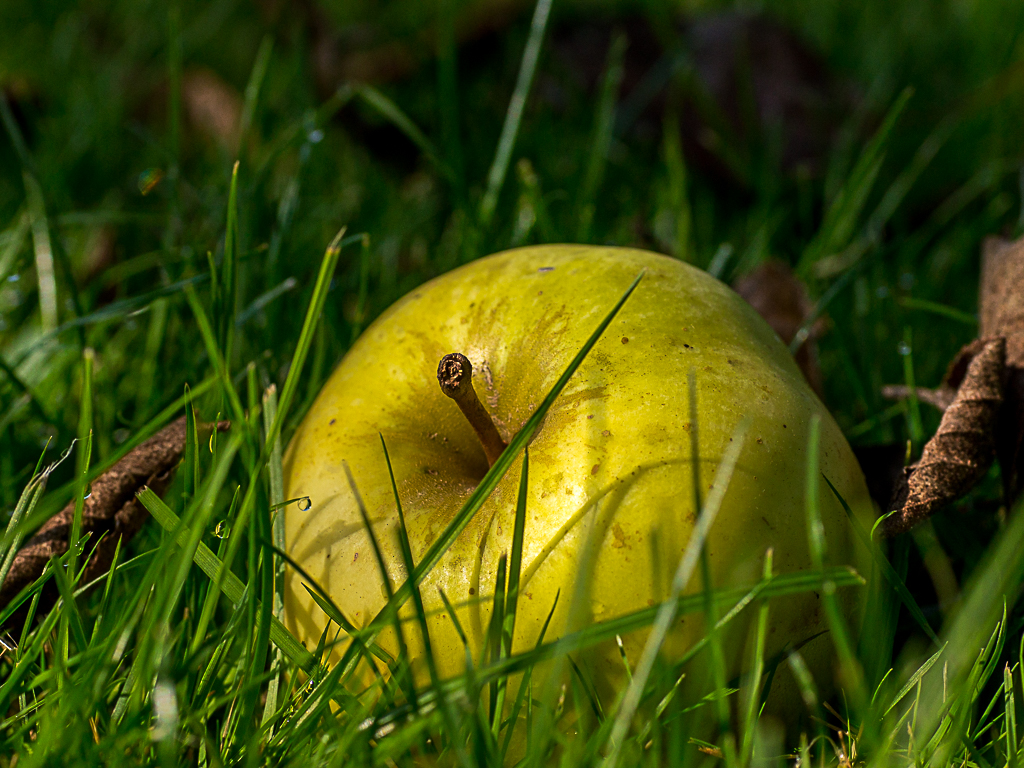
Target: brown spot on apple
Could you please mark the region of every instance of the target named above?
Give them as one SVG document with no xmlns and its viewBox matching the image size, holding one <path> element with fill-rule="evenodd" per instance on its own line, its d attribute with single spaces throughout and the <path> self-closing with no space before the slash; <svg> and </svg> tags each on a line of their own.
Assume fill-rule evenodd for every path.
<svg viewBox="0 0 1024 768">
<path fill-rule="evenodd" d="M 593 466 L 591 472 L 592 475 L 596 475 L 598 472 L 600 468 L 600 464 L 598 463 Z"/>
<path fill-rule="evenodd" d="M 621 342 L 623 344 L 628 344 L 629 340 L 628 337 L 624 337 L 626 336 L 622 337 Z"/>
</svg>

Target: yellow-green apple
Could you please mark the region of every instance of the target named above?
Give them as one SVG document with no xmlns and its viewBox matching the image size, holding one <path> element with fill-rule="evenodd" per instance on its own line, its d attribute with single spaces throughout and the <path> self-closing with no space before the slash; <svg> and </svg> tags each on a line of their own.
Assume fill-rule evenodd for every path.
<svg viewBox="0 0 1024 768">
<path fill-rule="evenodd" d="M 860 468 L 836 423 L 805 382 L 788 351 L 762 319 L 732 290 L 700 270 L 663 255 L 622 248 L 563 245 L 517 249 L 477 260 L 419 287 L 392 306 L 357 341 L 326 384 L 288 447 L 285 463 L 286 497 L 309 496 L 308 509 L 287 509 L 287 549 L 354 624 L 366 625 L 387 601 L 380 569 L 344 468 L 347 463 L 369 515 L 393 589 L 407 576 L 397 541 L 397 509 L 380 436 L 387 443 L 415 562 L 445 529 L 489 469 L 489 458 L 470 423 L 434 380 L 440 358 L 455 351 L 469 359 L 482 408 L 505 444 L 518 433 L 580 348 L 642 269 L 646 276 L 557 398 L 529 446 L 530 466 L 519 600 L 513 651 L 530 650 L 561 591 L 546 639 L 565 633 L 572 603 L 576 622 L 599 622 L 663 602 L 696 520 L 690 430 L 699 432 L 699 482 L 705 496 L 740 420 L 749 418 L 749 428 L 706 546 L 715 587 L 756 582 L 767 550 L 773 547 L 775 573 L 789 573 L 811 567 L 804 500 L 809 426 L 813 416 L 820 418 L 820 469 L 859 516 L 871 517 L 872 507 Z M 462 673 L 465 649 L 439 596 L 440 587 L 455 606 L 476 660 L 484 648 L 498 559 L 511 548 L 521 456 L 421 586 L 437 668 L 443 676 Z M 820 634 L 828 627 L 818 593 L 807 592 L 771 602 L 768 654 Z M 832 563 L 858 564 L 864 556 L 839 502 L 826 490 L 821 495 L 821 517 Z M 299 637 L 314 645 L 328 620 L 292 573 L 286 597 L 287 620 Z M 600 695 L 610 695 L 623 681 L 623 664 L 612 642 L 585 655 Z M 704 634 L 701 617 L 677 618 L 662 651 L 671 660 Z M 821 635 L 802 650 L 813 671 L 830 675 L 831 640 Z M 408 653 L 419 680 L 427 678 L 418 630 L 409 624 Z M 623 637 L 627 658 L 636 662 L 647 632 Z M 691 423 L 687 379 L 691 370 L 696 376 L 697 424 Z M 730 675 L 738 672 L 743 637 L 730 639 Z M 394 636 L 384 633 L 379 642 L 396 652 Z M 693 578 L 687 591 L 701 590 L 700 578 Z M 852 616 L 851 589 L 842 602 Z"/>
</svg>

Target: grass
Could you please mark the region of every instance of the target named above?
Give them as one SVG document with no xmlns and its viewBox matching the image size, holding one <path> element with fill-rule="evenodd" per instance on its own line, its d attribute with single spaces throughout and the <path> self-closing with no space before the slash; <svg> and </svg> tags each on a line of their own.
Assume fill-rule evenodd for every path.
<svg viewBox="0 0 1024 768">
<path fill-rule="evenodd" d="M 496 582 L 491 646 L 458 677 L 416 686 L 405 662 L 374 643 L 374 632 L 396 620 L 400 601 L 422 619 L 417 585 L 513 460 L 502 461 L 369 629 L 357 633 L 324 594 L 316 596 L 333 620 L 317 648 L 303 648 L 281 623 L 282 504 L 281 451 L 336 362 L 372 319 L 414 286 L 471 259 L 520 243 L 580 241 L 640 246 L 673 254 L 728 280 L 772 255 L 797 267 L 829 328 L 819 343 L 827 405 L 854 444 L 908 441 L 916 453 L 938 419 L 924 404 L 884 402 L 882 384 L 936 385 L 957 348 L 976 334 L 978 250 L 986 234 L 1020 235 L 1024 227 L 1020 182 L 1024 11 L 1009 0 L 954 2 L 778 0 L 769 10 L 824 52 L 829 66 L 859 92 L 816 175 L 787 169 L 768 135 L 719 136 L 725 177 L 693 160 L 673 129 L 684 117 L 669 104 L 654 135 L 624 129 L 618 118 L 634 109 L 624 37 L 612 33 L 593 93 L 573 83 L 559 57 L 565 30 L 595 10 L 575 0 L 539 1 L 478 47 L 458 42 L 466 8 L 453 0 L 345 4 L 313 19 L 297 6 L 181 2 L 57 5 L 8 2 L 0 10 L 0 500 L 5 516 L 0 569 L 26 534 L 72 499 L 79 514 L 89 481 L 172 418 L 186 412 L 191 424 L 183 463 L 167 493 L 142 495 L 154 521 L 117 553 L 113 571 L 88 590 L 80 570 L 95 543 L 73 530 L 71 553 L 45 570 L 64 599 L 6 635 L 0 662 L 0 764 L 411 765 L 436 760 L 466 767 L 496 765 L 517 749 L 503 713 L 529 723 L 526 764 L 779 764 L 795 753 L 802 764 L 1017 766 L 1023 749 L 1017 725 L 1024 660 L 1024 516 L 1001 507 L 998 472 L 915 534 L 873 551 L 875 567 L 861 579 L 829 565 L 828 552 L 810 539 L 819 570 L 781 577 L 766 559 L 762 578 L 741 591 L 682 592 L 700 562 L 701 538 L 676 572 L 680 598 L 511 653 L 521 559 L 515 548 Z M 765 635 L 775 598 L 828 585 L 861 591 L 868 613 L 862 626 L 846 626 L 835 603 L 826 604 L 842 692 L 809 677 L 798 648 L 784 659 L 765 657 Z M 319 89 L 310 51 L 327 23 L 344 30 L 357 22 L 418 52 L 417 66 L 397 82 Z M 644 628 L 653 638 L 620 702 L 599 701 L 574 659 L 586 648 Z M 782 734 L 757 712 L 779 665 L 794 670 L 805 703 L 804 736 Z M 204 127 L 191 98 L 206 71 L 237 101 L 237 131 L 226 136 Z M 707 615 L 713 631 L 672 665 L 657 654 L 659 627 L 689 612 Z M 753 677 L 725 680 L 719 631 L 750 614 Z M 638 14 L 662 24 L 666 11 L 656 3 L 607 2 L 600 9 L 613 31 Z M 813 449 L 807 475 L 807 526 L 813 534 L 821 500 Z M 388 671 L 363 692 L 352 684 L 354 665 L 367 658 Z M 359 637 L 340 664 L 326 665 L 339 626 Z M 235 425 L 206 446 L 194 426 L 219 415 Z M 565 668 L 567 687 L 554 689 L 533 669 L 542 662 Z M 666 55 L 675 89 L 690 81 L 685 60 Z M 702 691 L 680 680 L 700 664 L 714 670 Z M 566 739 L 558 719 L 575 712 L 577 738 Z M 558 389 L 513 444 L 518 453 Z M 425 27 L 436 30 L 436 50 L 420 51 Z M 715 496 L 698 501 L 710 524 Z"/>
</svg>

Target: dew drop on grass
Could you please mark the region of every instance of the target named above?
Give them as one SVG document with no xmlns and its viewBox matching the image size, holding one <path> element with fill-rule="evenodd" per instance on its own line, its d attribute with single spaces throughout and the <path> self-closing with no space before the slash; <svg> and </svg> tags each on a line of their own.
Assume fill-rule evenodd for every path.
<svg viewBox="0 0 1024 768">
<path fill-rule="evenodd" d="M 311 501 L 310 497 L 306 496 L 297 500 L 297 506 L 300 511 L 308 511 L 311 507 Z"/>
<path fill-rule="evenodd" d="M 898 343 L 897 348 L 899 355 L 903 356 L 907 356 L 911 354 L 911 348 L 909 344 L 903 341 Z"/>
</svg>

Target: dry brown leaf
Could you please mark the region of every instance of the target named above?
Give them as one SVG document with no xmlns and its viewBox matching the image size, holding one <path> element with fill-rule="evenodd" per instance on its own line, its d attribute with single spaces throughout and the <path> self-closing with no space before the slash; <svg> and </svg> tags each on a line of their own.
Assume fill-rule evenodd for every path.
<svg viewBox="0 0 1024 768">
<path fill-rule="evenodd" d="M 988 238 L 983 245 L 980 306 L 980 338 L 1001 337 L 1006 338 L 1006 370 L 1004 406 L 996 428 L 996 452 L 1000 463 L 1006 501 L 1012 505 L 1024 490 L 1024 388 L 1024 237 L 1012 242 L 997 238 Z"/>
<path fill-rule="evenodd" d="M 770 259 L 734 282 L 733 287 L 767 322 L 787 346 L 791 343 L 805 323 L 813 308 L 804 285 L 787 263 Z M 795 353 L 796 361 L 808 382 L 818 395 L 822 395 L 822 380 L 815 337 L 821 328 L 816 324 L 808 338 Z"/>
<path fill-rule="evenodd" d="M 98 543 L 85 570 L 82 583 L 87 583 L 108 571 L 118 541 L 125 543 L 136 534 L 148 517 L 148 513 L 134 495 L 141 487 L 148 486 L 157 493 L 163 493 L 170 481 L 173 469 L 180 461 L 186 443 L 186 420 L 182 417 L 165 428 L 130 452 L 91 484 L 90 492 L 83 505 L 81 534 L 91 533 L 91 545 Z M 61 556 L 67 551 L 75 504 L 71 502 L 57 514 L 48 520 L 19 551 L 0 590 L 0 606 L 4 606 L 26 586 L 40 577 L 49 559 Z M 44 602 L 53 602 L 55 590 L 44 590 Z M 220 422 L 216 427 L 222 431 L 229 426 L 229 422 Z"/>
<path fill-rule="evenodd" d="M 997 416 L 1003 403 L 1003 377 L 1006 353 L 1006 341 L 1000 337 L 986 342 L 981 351 L 972 358 L 952 404 L 946 409 L 936 434 L 928 442 L 918 463 L 905 469 L 903 480 L 898 486 L 890 509 L 899 510 L 885 520 L 883 528 L 886 535 L 891 536 L 905 531 L 970 490 L 987 471 L 995 455 L 995 428 Z"/>
<path fill-rule="evenodd" d="M 917 398 L 942 408 L 951 393 L 956 395 L 944 413 L 938 432 L 926 445 L 920 461 L 906 470 L 889 509 L 895 511 L 883 527 L 888 536 L 904 531 L 967 492 L 983 476 L 994 457 L 999 461 L 1007 506 L 1012 506 L 1024 490 L 1024 289 L 1024 238 L 1012 242 L 992 237 L 983 242 L 979 303 L 979 338 L 964 347 L 951 362 L 941 386 L 935 390 L 916 390 Z M 885 387 L 882 393 L 890 397 L 906 397 L 909 393 L 906 387 Z"/>
</svg>

